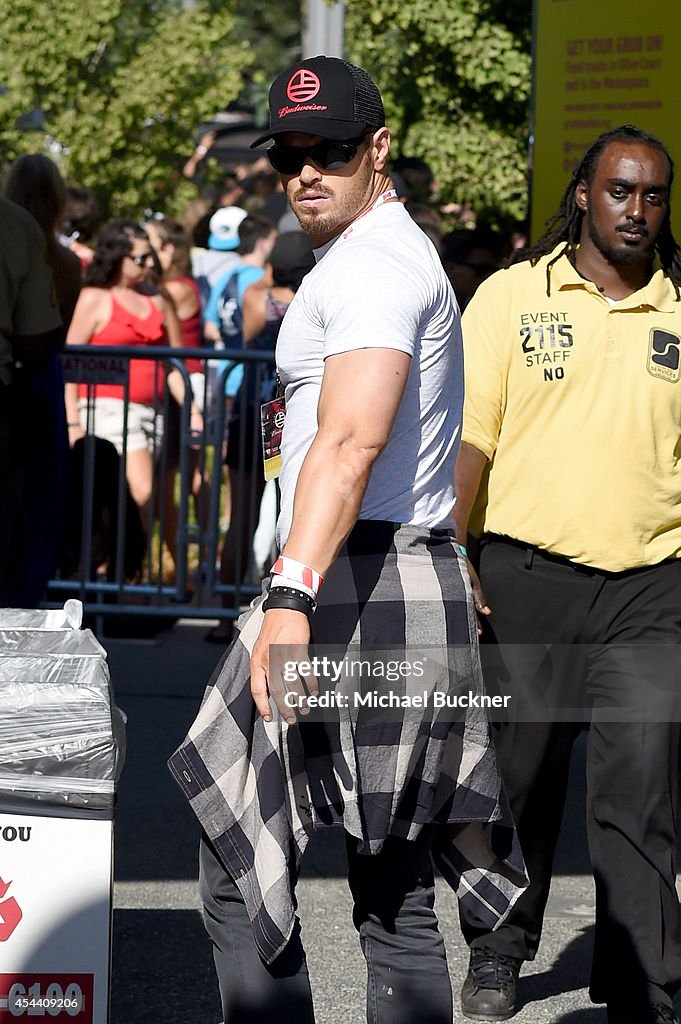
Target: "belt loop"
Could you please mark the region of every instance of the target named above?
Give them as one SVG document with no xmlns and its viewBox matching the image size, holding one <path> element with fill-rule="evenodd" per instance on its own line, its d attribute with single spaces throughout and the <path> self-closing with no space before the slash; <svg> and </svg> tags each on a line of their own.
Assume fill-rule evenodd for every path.
<svg viewBox="0 0 681 1024">
<path fill-rule="evenodd" d="M 532 568 L 535 552 L 535 548 L 528 546 L 526 549 L 525 568 L 529 570 Z"/>
</svg>

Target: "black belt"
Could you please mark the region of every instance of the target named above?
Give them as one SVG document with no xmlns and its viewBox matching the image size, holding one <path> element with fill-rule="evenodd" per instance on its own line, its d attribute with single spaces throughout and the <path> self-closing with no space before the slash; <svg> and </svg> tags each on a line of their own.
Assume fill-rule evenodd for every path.
<svg viewBox="0 0 681 1024">
<path fill-rule="evenodd" d="M 569 568 L 576 572 L 587 575 L 615 579 L 622 578 L 650 570 L 659 566 L 678 561 L 678 558 L 669 558 L 653 565 L 641 566 L 619 571 L 611 571 L 570 560 L 566 557 L 536 546 L 505 535 L 485 534 L 481 541 L 482 547 L 487 543 L 498 543 L 518 548 L 526 553 L 525 566 L 530 569 L 535 558 L 539 558 L 543 561 L 559 564 Z"/>
</svg>

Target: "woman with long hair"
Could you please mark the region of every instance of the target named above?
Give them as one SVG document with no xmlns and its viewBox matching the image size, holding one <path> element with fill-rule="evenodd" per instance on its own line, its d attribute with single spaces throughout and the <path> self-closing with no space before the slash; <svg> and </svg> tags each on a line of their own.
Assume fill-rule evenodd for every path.
<svg viewBox="0 0 681 1024">
<path fill-rule="evenodd" d="M 183 348 L 199 348 L 202 344 L 201 300 L 199 288 L 191 273 L 190 240 L 183 226 L 177 221 L 163 218 L 148 223 L 144 226 L 161 268 L 160 287 L 173 303 L 180 325 Z M 179 449 L 180 431 L 179 408 L 175 402 L 171 402 L 169 410 L 170 429 L 168 435 L 164 505 L 167 526 L 165 540 L 175 562 L 178 512 L 175 500 L 175 471 L 179 463 Z M 197 522 L 205 526 L 209 508 L 209 481 L 199 464 L 199 449 L 190 448 L 190 478 Z M 206 380 L 203 360 L 188 358 L 183 361 L 189 377 L 195 407 L 203 414 L 206 394 Z"/>
<path fill-rule="evenodd" d="M 100 233 L 93 260 L 86 271 L 84 282 L 67 337 L 67 344 L 144 346 L 169 344 L 175 347 L 182 347 L 181 329 L 172 304 L 161 292 L 151 296 L 140 291 L 155 261 L 147 232 L 132 220 L 111 220 Z M 126 474 L 131 494 L 145 520 L 153 487 L 154 455 L 159 451 L 161 420 L 158 409 L 163 394 L 162 381 L 157 361 L 132 358 L 130 363 L 129 394 L 126 440 Z M 93 428 L 95 434 L 112 442 L 120 454 L 123 450 L 124 410 L 123 386 L 99 383 L 94 389 Z M 70 445 L 84 436 L 88 413 L 87 385 L 68 384 L 65 390 Z M 184 401 L 184 382 L 177 370 L 168 374 L 168 388 L 179 402 Z"/>
<path fill-rule="evenodd" d="M 48 156 L 38 153 L 21 155 L 11 165 L 4 184 L 4 197 L 29 211 L 42 229 L 45 239 L 47 261 L 52 270 L 59 309 L 66 329 L 76 305 L 81 283 L 81 271 L 79 259 L 59 241 L 58 234 L 62 229 L 66 200 L 66 188 L 58 167 Z"/>
<path fill-rule="evenodd" d="M 182 225 L 174 220 L 163 219 L 150 222 L 144 226 L 160 265 L 162 289 L 171 299 L 179 321 L 183 348 L 199 348 L 202 342 L 201 305 L 199 288 L 191 273 L 190 241 Z M 186 359 L 185 365 L 190 376 L 194 400 L 198 408 L 203 411 L 205 386 L 202 360 Z"/>
<path fill-rule="evenodd" d="M 25 420 L 23 436 L 27 451 L 23 460 L 24 482 L 22 501 L 23 543 L 21 585 L 8 596 L 16 606 L 37 607 L 60 561 L 65 503 L 63 484 L 68 458 L 64 401 L 64 388 L 59 356 L 80 290 L 81 274 L 79 261 L 59 240 L 65 201 L 65 186 L 59 170 L 53 161 L 43 154 L 27 154 L 19 157 L 12 163 L 4 184 L 4 197 L 28 211 L 41 228 L 44 240 L 44 256 L 51 269 L 55 296 L 63 326 L 52 333 L 45 359 L 21 372 L 23 394 L 21 402 Z"/>
</svg>

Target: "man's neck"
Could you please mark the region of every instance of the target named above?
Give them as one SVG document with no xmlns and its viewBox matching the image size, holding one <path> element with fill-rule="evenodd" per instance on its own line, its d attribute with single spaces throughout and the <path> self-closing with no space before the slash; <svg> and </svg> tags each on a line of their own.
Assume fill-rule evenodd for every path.
<svg viewBox="0 0 681 1024">
<path fill-rule="evenodd" d="M 592 282 L 602 294 L 616 301 L 626 298 L 646 285 L 651 278 L 653 269 L 652 260 L 643 260 L 632 263 L 613 263 L 591 244 L 581 244 L 575 253 L 574 260 L 575 269 L 585 279 Z"/>
<path fill-rule="evenodd" d="M 378 201 L 385 192 L 393 187 L 390 178 L 383 173 L 375 176 L 371 190 L 364 203 L 357 213 L 330 234 L 325 233 L 321 235 L 309 234 L 310 243 L 313 249 L 317 249 L 343 234 L 354 223 L 371 212 Z"/>
</svg>

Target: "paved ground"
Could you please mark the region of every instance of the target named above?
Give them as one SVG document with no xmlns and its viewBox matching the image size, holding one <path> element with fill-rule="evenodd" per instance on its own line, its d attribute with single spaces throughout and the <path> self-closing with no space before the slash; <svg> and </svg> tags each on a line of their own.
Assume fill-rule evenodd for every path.
<svg viewBox="0 0 681 1024">
<path fill-rule="evenodd" d="M 186 732 L 221 649 L 202 641 L 207 625 L 183 622 L 152 640 L 105 640 L 118 704 L 128 714 L 128 758 L 119 789 L 116 823 L 114 949 L 111 1024 L 218 1024 L 221 1017 L 209 946 L 200 918 L 195 882 L 198 833 L 195 820 L 165 768 L 165 761 Z M 575 753 L 569 800 L 541 954 L 524 972 L 520 989 L 521 1009 L 515 1020 L 522 1024 L 604 1024 L 605 1012 L 590 1003 L 585 989 L 592 941 L 593 897 L 583 822 L 583 744 Z M 343 876 L 343 859 L 337 830 L 328 830 L 316 837 L 308 852 L 298 894 L 315 996 L 318 1024 L 362 1024 L 363 1014 L 364 965 L 350 920 L 350 904 Z M 458 929 L 455 903 L 447 887 L 440 886 L 438 908 L 447 945 L 456 1003 L 468 957 Z M 465 1021 L 457 1009 L 453 1024 Z"/>
</svg>

